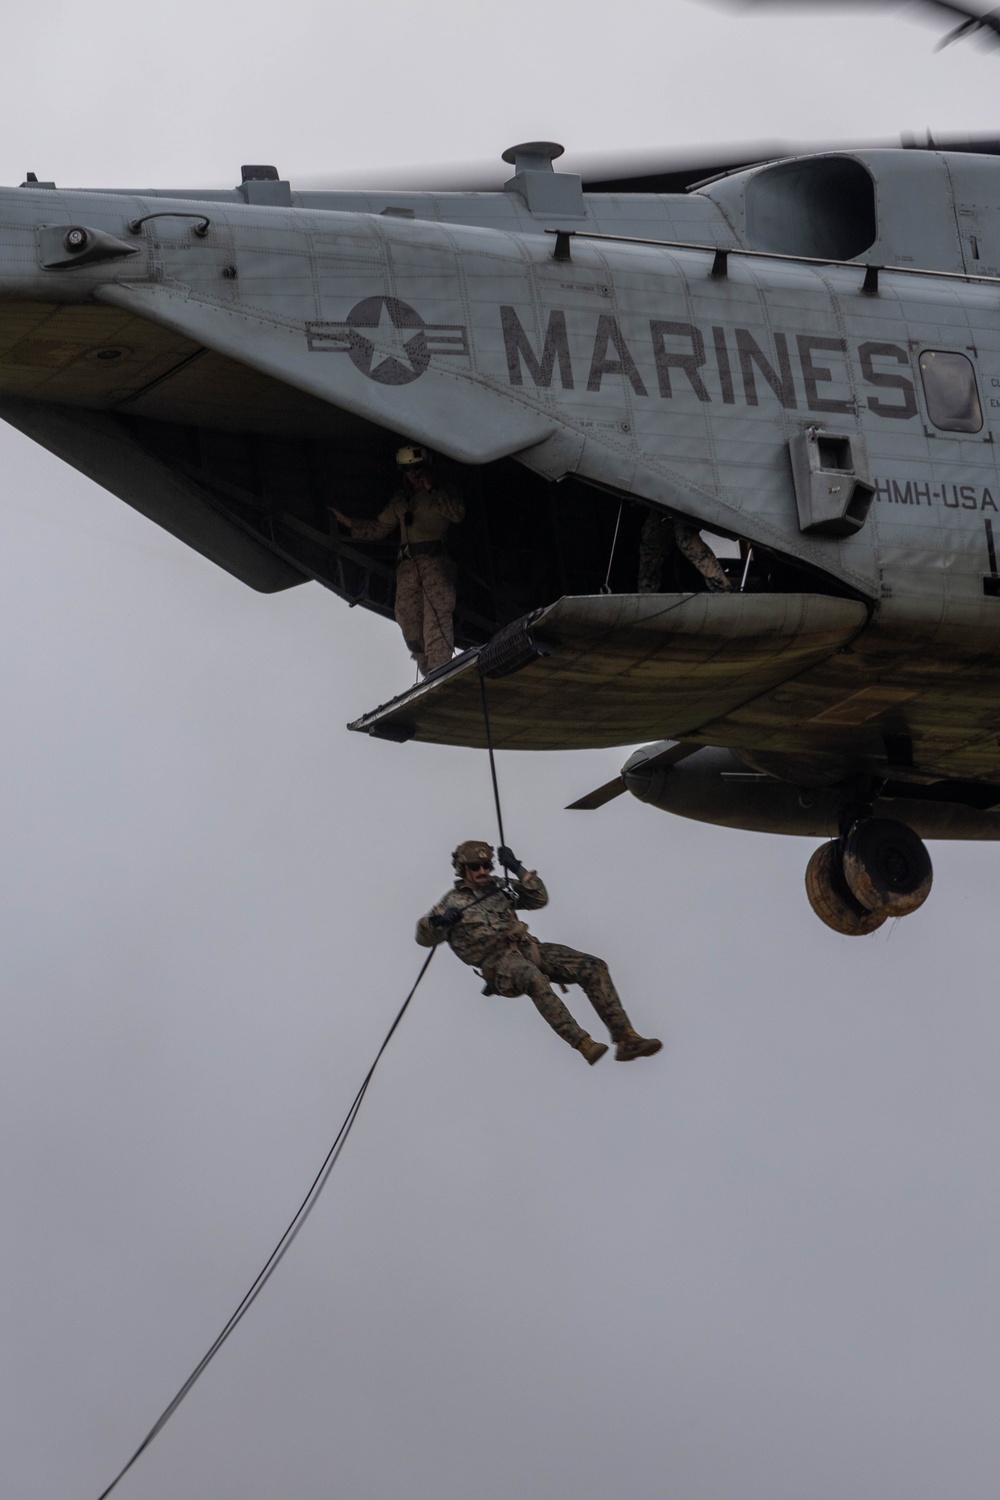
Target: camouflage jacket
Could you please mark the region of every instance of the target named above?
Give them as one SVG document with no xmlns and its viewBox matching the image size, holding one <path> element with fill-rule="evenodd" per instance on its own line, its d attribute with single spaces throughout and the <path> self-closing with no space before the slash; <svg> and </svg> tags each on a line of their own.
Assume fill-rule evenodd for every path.
<svg viewBox="0 0 1000 1500">
<path fill-rule="evenodd" d="M 441 487 L 434 487 L 428 490 L 399 489 L 374 520 L 352 519 L 351 534 L 357 541 L 384 541 L 398 526 L 400 546 L 405 547 L 409 543 L 443 542 L 449 523 L 459 523 L 464 518 L 465 508 L 462 498 Z"/>
<path fill-rule="evenodd" d="M 460 880 L 417 924 L 416 940 L 421 946 L 432 947 L 446 940 L 459 958 L 468 965 L 479 967 L 491 964 L 506 948 L 515 947 L 524 952 L 533 941 L 525 924 L 516 917 L 515 909 L 535 910 L 546 906 L 548 898 L 544 884 L 535 872 L 526 872 L 523 879 L 514 881 L 508 891 L 495 880 L 489 893 L 473 890 Z M 464 910 L 462 919 L 450 927 L 432 926 L 430 918 L 456 908 Z"/>
</svg>

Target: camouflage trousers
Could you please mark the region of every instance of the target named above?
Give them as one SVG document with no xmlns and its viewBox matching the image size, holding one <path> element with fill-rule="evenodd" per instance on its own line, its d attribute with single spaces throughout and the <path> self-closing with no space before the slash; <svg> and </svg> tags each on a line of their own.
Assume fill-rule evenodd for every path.
<svg viewBox="0 0 1000 1500">
<path fill-rule="evenodd" d="M 638 585 L 638 592 L 658 592 L 661 586 L 663 566 L 668 552 L 674 547 L 695 567 L 705 580 L 709 591 L 731 591 L 732 585 L 720 563 L 694 526 L 687 522 L 651 511 L 644 522 L 640 543 Z"/>
<path fill-rule="evenodd" d="M 514 949 L 505 952 L 495 964 L 484 966 L 483 973 L 498 994 L 510 998 L 526 994 L 530 996 L 539 1012 L 558 1035 L 575 1048 L 588 1034 L 575 1020 L 563 1002 L 554 992 L 549 981 L 554 980 L 562 984 L 579 984 L 613 1039 L 617 1040 L 630 1029 L 630 1023 L 611 979 L 607 964 L 601 959 L 566 946 L 550 943 L 532 944 L 538 955 L 538 963 Z"/>
<path fill-rule="evenodd" d="M 420 673 L 424 675 L 450 660 L 454 649 L 455 564 L 449 556 L 442 554 L 402 560 L 396 569 L 395 617 Z"/>
</svg>

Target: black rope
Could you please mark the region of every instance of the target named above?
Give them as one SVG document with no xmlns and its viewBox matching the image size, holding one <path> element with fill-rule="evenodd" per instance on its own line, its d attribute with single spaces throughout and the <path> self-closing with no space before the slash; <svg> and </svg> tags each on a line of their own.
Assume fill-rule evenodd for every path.
<svg viewBox="0 0 1000 1500">
<path fill-rule="evenodd" d="M 105 1500 L 162 1430 L 256 1299 L 288 1250 L 314 1207 L 340 1155 L 356 1119 L 368 1088 L 379 1062 L 430 965 L 437 949 L 432 947 L 411 989 L 394 1019 L 307 1194 L 261 1270 L 217 1338 L 159 1417 L 128 1461 L 97 1499 Z"/>
<path fill-rule="evenodd" d="M 480 666 L 479 674 L 484 721 L 498 829 L 500 846 L 506 844 L 504 833 L 502 813 L 497 776 L 485 676 Z"/>
<path fill-rule="evenodd" d="M 609 557 L 607 571 L 604 583 L 600 592 L 605 595 L 610 594 L 610 579 L 623 511 L 624 500 L 620 500 Z"/>
</svg>

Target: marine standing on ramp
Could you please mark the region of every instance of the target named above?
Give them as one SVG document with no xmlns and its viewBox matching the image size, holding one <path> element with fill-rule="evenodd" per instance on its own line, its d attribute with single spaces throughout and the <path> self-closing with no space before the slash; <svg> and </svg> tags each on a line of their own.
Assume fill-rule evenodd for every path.
<svg viewBox="0 0 1000 1500">
<path fill-rule="evenodd" d="M 455 563 L 446 553 L 445 540 L 449 524 L 462 522 L 466 510 L 463 499 L 435 483 L 429 469 L 430 457 L 425 448 L 411 443 L 397 450 L 396 461 L 403 483 L 374 521 L 348 517 L 334 506 L 329 509 L 356 540 L 378 542 L 399 529 L 394 615 L 421 676 L 450 661 L 454 650 Z"/>
<path fill-rule="evenodd" d="M 732 584 L 718 560 L 693 523 L 657 509 L 649 509 L 643 525 L 640 543 L 638 578 L 638 593 L 660 592 L 663 568 L 669 554 L 676 549 L 700 572 L 709 592 L 732 592 Z"/>
<path fill-rule="evenodd" d="M 659 1052 L 663 1043 L 654 1038 L 643 1038 L 634 1030 L 616 992 L 604 960 L 559 944 L 538 942 L 515 914 L 515 909 L 539 910 L 548 903 L 546 888 L 535 871 L 527 871 L 506 846 L 498 850 L 502 864 L 518 876 L 509 889 L 500 884 L 493 874 L 493 847 L 485 842 L 472 840 L 458 845 L 451 858 L 457 877 L 453 888 L 417 923 L 416 942 L 430 948 L 445 940 L 463 963 L 476 967 L 487 983 L 486 992 L 511 997 L 528 994 L 547 1023 L 592 1066 L 608 1051 L 607 1045 L 596 1041 L 578 1024 L 550 986 L 550 979 L 564 986 L 573 982 L 582 988 L 616 1044 L 616 1060 L 627 1061 Z"/>
</svg>

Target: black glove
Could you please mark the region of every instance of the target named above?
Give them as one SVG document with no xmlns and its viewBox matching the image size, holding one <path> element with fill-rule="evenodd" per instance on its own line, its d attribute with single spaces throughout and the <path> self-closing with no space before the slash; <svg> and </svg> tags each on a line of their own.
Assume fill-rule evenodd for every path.
<svg viewBox="0 0 1000 1500">
<path fill-rule="evenodd" d="M 460 908 L 450 908 L 442 913 L 436 913 L 430 917 L 429 922 L 431 927 L 449 929 L 455 925 L 461 920 L 463 913 Z"/>
<path fill-rule="evenodd" d="M 519 877 L 525 872 L 525 868 L 508 846 L 500 845 L 497 851 L 497 856 L 504 869 L 513 873 Z"/>
</svg>

